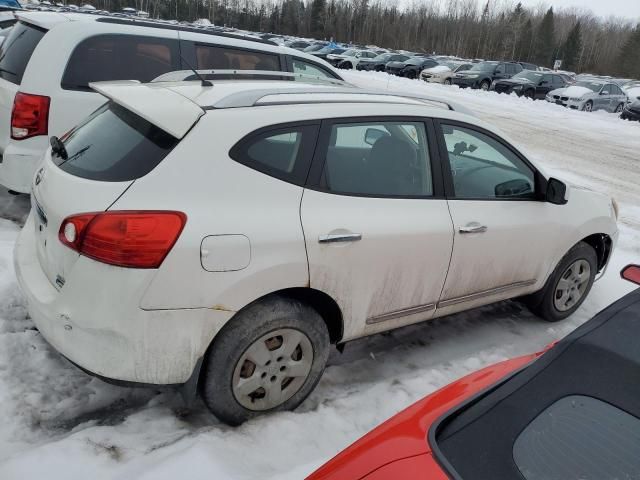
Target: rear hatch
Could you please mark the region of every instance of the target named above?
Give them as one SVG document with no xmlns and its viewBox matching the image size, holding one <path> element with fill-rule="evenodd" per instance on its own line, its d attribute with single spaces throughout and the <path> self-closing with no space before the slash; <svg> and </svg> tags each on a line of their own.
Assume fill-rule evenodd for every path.
<svg viewBox="0 0 640 480">
<path fill-rule="evenodd" d="M 4 151 L 10 139 L 10 126 L 12 110 L 15 95 L 19 89 L 28 63 L 35 49 L 47 32 L 45 28 L 21 21 L 13 26 L 9 34 L 0 47 L 0 153 Z"/>
<path fill-rule="evenodd" d="M 173 117 L 183 118 L 183 129 L 177 129 L 175 123 L 169 126 L 174 130 L 171 134 L 141 116 L 153 117 L 158 104 L 138 105 L 139 114 L 115 102 L 123 100 L 117 93 L 112 96 L 112 100 L 101 107 L 77 127 L 66 134 L 46 153 L 44 162 L 36 174 L 32 188 L 32 202 L 38 258 L 42 268 L 51 283 L 58 289 L 62 287 L 79 256 L 77 252 L 62 244 L 58 237 L 61 224 L 68 216 L 83 213 L 105 211 L 139 178 L 150 172 L 167 156 L 203 112 L 191 102 L 191 119 L 186 121 L 184 111 L 178 112 L 176 103 L 185 101 L 184 97 L 165 89 L 163 107 L 172 113 Z M 138 99 L 145 97 L 146 86 L 138 85 Z"/>
</svg>

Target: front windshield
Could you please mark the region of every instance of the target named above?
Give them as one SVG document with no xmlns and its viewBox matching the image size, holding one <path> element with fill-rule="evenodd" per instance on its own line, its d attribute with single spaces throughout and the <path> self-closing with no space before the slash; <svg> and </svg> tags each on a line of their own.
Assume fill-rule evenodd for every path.
<svg viewBox="0 0 640 480">
<path fill-rule="evenodd" d="M 527 71 L 525 70 L 513 76 L 513 78 L 523 79 L 528 80 L 535 83 L 539 82 L 542 78 L 544 74 L 536 72 L 531 71 Z"/>
<path fill-rule="evenodd" d="M 385 53 L 383 54 L 381 54 L 373 58 L 373 61 L 385 61 L 389 59 L 392 55 L 393 54 Z"/>
<path fill-rule="evenodd" d="M 470 71 L 491 71 L 496 67 L 497 63 L 498 62 L 482 62 L 477 64 L 473 65 Z"/>
<path fill-rule="evenodd" d="M 589 89 L 596 93 L 599 92 L 603 85 L 602 83 L 592 82 L 586 81 L 582 81 L 574 84 L 576 86 L 584 87 Z"/>
</svg>

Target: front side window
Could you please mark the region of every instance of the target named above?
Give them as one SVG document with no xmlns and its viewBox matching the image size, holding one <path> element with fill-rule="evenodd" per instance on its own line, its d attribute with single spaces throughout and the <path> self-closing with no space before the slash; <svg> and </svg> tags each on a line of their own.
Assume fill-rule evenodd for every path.
<svg viewBox="0 0 640 480">
<path fill-rule="evenodd" d="M 149 82 L 159 76 L 171 71 L 178 70 L 180 63 L 178 43 L 174 40 L 130 35 L 98 35 L 82 41 L 74 50 L 65 70 L 62 80 L 62 88 L 76 90 L 89 90 L 88 84 L 92 82 L 118 80 L 138 80 L 142 82 Z"/>
<path fill-rule="evenodd" d="M 420 122 L 383 122 L 372 122 L 335 124 L 331 128 L 328 147 L 325 156 L 322 184 L 331 192 L 356 195 L 404 197 L 427 197 L 433 195 L 433 186 L 427 139 L 424 124 Z"/>
<path fill-rule="evenodd" d="M 442 125 L 452 176 L 455 197 L 465 199 L 517 199 L 534 197 L 534 173 L 531 168 L 506 146 L 486 134 L 470 129 L 452 125 Z"/>
<path fill-rule="evenodd" d="M 53 162 L 64 171 L 75 176 L 98 181 L 115 182 L 135 180 L 147 174 L 161 162 L 178 143 L 177 139 L 128 110 L 114 103 L 107 103 L 94 112 L 87 120 L 60 138 L 65 149 L 57 149 L 52 155 Z"/>
<path fill-rule="evenodd" d="M 278 55 L 269 53 L 224 47 L 222 46 L 198 44 L 195 47 L 197 69 L 250 70 L 281 71 L 280 59 Z"/>
<path fill-rule="evenodd" d="M 310 76 L 315 76 L 323 78 L 330 78 L 335 79 L 336 77 L 328 72 L 328 71 L 319 66 L 317 66 L 303 60 L 297 59 L 292 59 L 293 72 L 297 74 L 309 75 Z"/>
</svg>

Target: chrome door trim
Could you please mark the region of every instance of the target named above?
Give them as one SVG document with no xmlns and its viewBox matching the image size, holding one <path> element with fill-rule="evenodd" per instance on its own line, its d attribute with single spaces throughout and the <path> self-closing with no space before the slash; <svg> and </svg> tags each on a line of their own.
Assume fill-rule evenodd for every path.
<svg viewBox="0 0 640 480">
<path fill-rule="evenodd" d="M 428 303 L 430 304 L 426 304 L 408 308 L 394 311 L 368 318 L 366 321 L 367 325 L 375 324 L 407 316 L 430 311 L 435 310 L 437 304 L 433 303 Z"/>
<path fill-rule="evenodd" d="M 348 233 L 346 234 L 334 234 L 320 235 L 318 239 L 318 243 L 330 243 L 347 242 L 360 241 L 362 238 L 362 234 L 356 233 Z"/>
<path fill-rule="evenodd" d="M 443 300 L 438 303 L 437 307 L 441 308 L 479 299 L 484 297 L 488 297 L 509 291 L 525 287 L 530 286 L 536 283 L 536 279 L 530 279 L 532 280 L 521 281 L 486 290 L 454 298 Z"/>
</svg>

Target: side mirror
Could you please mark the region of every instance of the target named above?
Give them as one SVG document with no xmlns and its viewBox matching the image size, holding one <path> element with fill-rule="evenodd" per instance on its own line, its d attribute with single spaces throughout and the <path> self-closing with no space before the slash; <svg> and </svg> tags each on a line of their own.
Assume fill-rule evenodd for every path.
<svg viewBox="0 0 640 480">
<path fill-rule="evenodd" d="M 631 264 L 624 267 L 620 274 L 622 278 L 638 285 L 640 285 L 640 266 Z"/>
<path fill-rule="evenodd" d="M 531 185 L 527 180 L 523 179 L 514 179 L 502 183 L 495 186 L 495 197 L 516 197 L 527 194 L 531 193 L 532 189 Z"/>
<path fill-rule="evenodd" d="M 376 141 L 383 137 L 389 136 L 389 134 L 381 130 L 373 128 L 368 128 L 365 133 L 365 137 L 364 140 L 366 144 L 371 145 L 375 145 Z"/>
<path fill-rule="evenodd" d="M 547 188 L 545 198 L 547 202 L 558 205 L 563 205 L 567 203 L 566 194 L 566 184 L 561 181 L 554 178 L 550 178 L 547 183 Z"/>
</svg>

